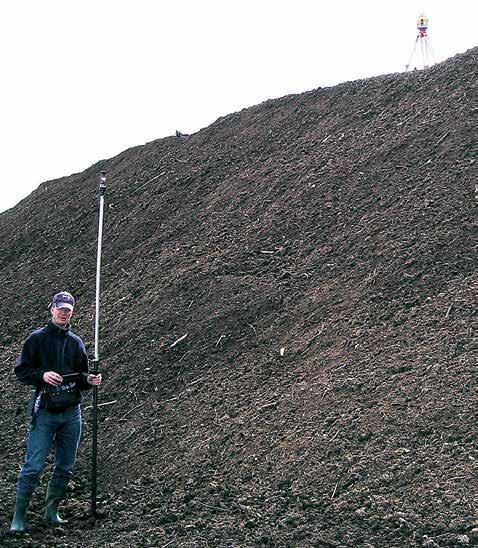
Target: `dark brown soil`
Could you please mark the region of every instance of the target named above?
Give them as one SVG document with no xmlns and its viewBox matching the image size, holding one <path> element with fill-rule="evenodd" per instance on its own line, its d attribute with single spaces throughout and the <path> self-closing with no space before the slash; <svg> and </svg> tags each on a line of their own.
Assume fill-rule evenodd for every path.
<svg viewBox="0 0 478 548">
<path fill-rule="evenodd" d="M 33 530 L 21 539 L 0 538 L 4 546 L 358 547 L 465 546 L 478 542 L 477 483 L 476 275 L 476 74 L 477 48 L 426 71 L 385 76 L 273 100 L 228 116 L 187 138 L 169 137 L 134 148 L 72 176 L 42 184 L 30 197 L 0 216 L 0 353 L 4 376 L 0 415 L 1 523 L 5 532 L 11 520 L 17 471 L 25 450 L 27 389 L 15 382 L 13 362 L 27 333 L 47 321 L 49 297 L 64 288 L 79 298 L 73 328 L 92 345 L 97 217 L 97 175 L 102 168 L 108 171 L 103 263 L 101 351 L 104 380 L 100 397 L 99 460 L 99 507 L 104 519 L 89 520 L 91 429 L 91 399 L 84 402 L 84 435 L 75 476 L 63 513 L 71 522 L 61 529 L 47 529 L 41 519 L 45 480 L 39 488 L 28 516 Z"/>
</svg>

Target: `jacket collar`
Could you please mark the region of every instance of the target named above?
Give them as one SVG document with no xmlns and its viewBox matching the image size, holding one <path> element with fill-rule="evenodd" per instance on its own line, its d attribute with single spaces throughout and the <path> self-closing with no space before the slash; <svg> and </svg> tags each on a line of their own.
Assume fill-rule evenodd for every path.
<svg viewBox="0 0 478 548">
<path fill-rule="evenodd" d="M 59 336 L 66 336 L 70 330 L 70 324 L 67 324 L 64 328 L 55 324 L 50 318 L 47 325 L 47 329 L 52 333 Z"/>
</svg>

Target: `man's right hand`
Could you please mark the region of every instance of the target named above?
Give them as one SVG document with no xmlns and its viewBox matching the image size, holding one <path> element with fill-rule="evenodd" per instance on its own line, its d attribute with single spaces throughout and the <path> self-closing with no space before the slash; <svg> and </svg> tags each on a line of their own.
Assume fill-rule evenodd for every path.
<svg viewBox="0 0 478 548">
<path fill-rule="evenodd" d="M 57 386 L 61 385 L 62 380 L 63 380 L 61 376 L 57 373 L 53 371 L 48 371 L 50 372 L 45 372 L 43 375 L 43 379 L 45 383 L 52 385 Z"/>
</svg>

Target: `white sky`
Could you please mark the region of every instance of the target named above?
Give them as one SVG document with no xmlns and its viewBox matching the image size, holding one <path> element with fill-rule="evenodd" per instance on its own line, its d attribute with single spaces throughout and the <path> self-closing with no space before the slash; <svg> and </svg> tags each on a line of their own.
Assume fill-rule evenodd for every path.
<svg viewBox="0 0 478 548">
<path fill-rule="evenodd" d="M 0 211 L 10 208 L 25 197 L 43 181 L 82 171 L 98 160 L 112 157 L 129 147 L 174 134 L 175 129 L 191 134 L 210 124 L 219 117 L 269 99 L 352 80 L 404 70 L 417 37 L 416 20 L 423 11 L 429 18 L 429 40 L 439 61 L 478 45 L 476 29 L 478 10 L 477 0 L 361 0 L 126 0 L 11 0 L 0 3 L 1 84 L 0 89 Z"/>
</svg>

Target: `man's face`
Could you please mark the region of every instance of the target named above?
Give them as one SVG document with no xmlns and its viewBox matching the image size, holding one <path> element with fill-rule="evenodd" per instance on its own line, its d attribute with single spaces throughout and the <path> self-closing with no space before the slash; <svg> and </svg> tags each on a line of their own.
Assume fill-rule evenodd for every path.
<svg viewBox="0 0 478 548">
<path fill-rule="evenodd" d="M 51 311 L 53 322 L 61 326 L 65 326 L 69 321 L 72 315 L 72 311 L 65 307 L 58 308 L 52 305 Z"/>
</svg>

